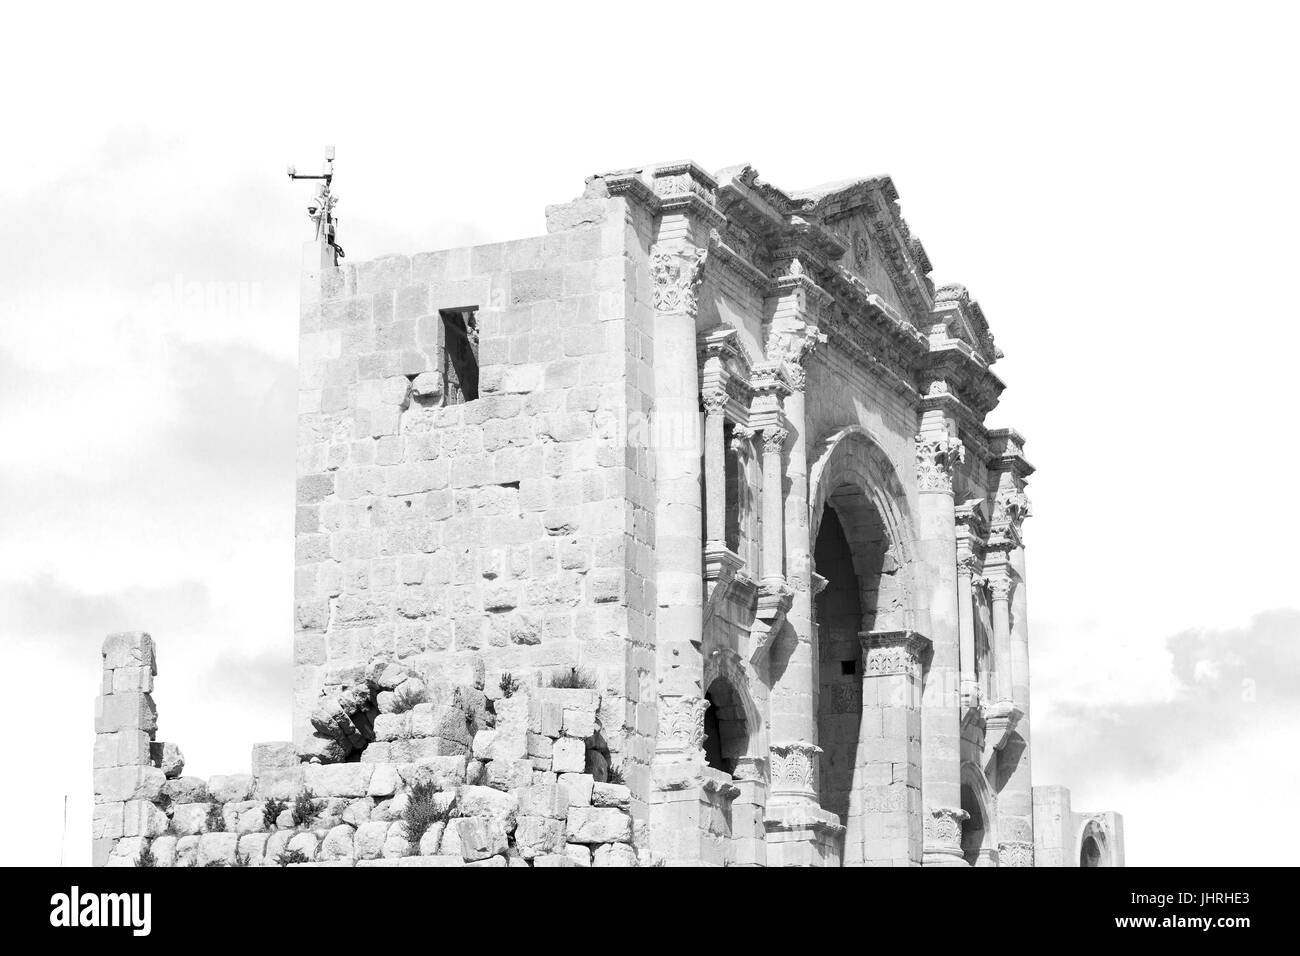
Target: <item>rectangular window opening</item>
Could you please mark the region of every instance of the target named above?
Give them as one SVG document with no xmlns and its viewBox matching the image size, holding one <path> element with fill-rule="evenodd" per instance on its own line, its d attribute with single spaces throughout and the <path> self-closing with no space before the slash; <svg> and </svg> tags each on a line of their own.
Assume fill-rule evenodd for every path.
<svg viewBox="0 0 1300 956">
<path fill-rule="evenodd" d="M 479 396 L 479 336 L 476 307 L 440 310 L 444 334 L 443 365 L 443 405 L 454 405 L 476 400 Z"/>
<path fill-rule="evenodd" d="M 852 660 L 841 660 L 840 664 L 842 675 L 850 676 L 856 674 L 856 661 Z"/>
</svg>

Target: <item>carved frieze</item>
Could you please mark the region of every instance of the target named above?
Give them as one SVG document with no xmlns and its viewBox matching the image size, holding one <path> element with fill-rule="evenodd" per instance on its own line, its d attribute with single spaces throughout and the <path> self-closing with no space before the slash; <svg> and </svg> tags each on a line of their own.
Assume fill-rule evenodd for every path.
<svg viewBox="0 0 1300 956">
<path fill-rule="evenodd" d="M 924 819 L 925 842 L 927 847 L 944 848 L 960 847 L 962 823 L 968 819 L 969 815 L 965 810 L 949 807 L 932 807 Z"/>
<path fill-rule="evenodd" d="M 818 778 L 821 747 L 805 742 L 775 743 L 770 745 L 772 794 L 795 794 L 809 796 L 815 795 Z"/>
<path fill-rule="evenodd" d="M 915 446 L 918 488 L 923 492 L 952 493 L 952 477 L 957 464 L 964 461 L 964 446 L 960 439 L 949 435 L 916 435 Z"/>
<path fill-rule="evenodd" d="M 660 697 L 658 704 L 658 741 L 660 750 L 679 751 L 702 750 L 704 741 L 704 715 L 709 703 L 702 698 L 690 696 L 676 697 Z"/>
<path fill-rule="evenodd" d="M 999 866 L 1012 867 L 1034 867 L 1034 847 L 1032 843 L 1019 841 L 999 843 Z"/>
<path fill-rule="evenodd" d="M 668 313 L 685 313 L 694 317 L 698 308 L 698 289 L 703 280 L 708 248 L 697 248 L 687 243 L 677 247 L 655 245 L 650 258 L 650 274 L 654 287 L 653 300 L 656 311 Z"/>
</svg>

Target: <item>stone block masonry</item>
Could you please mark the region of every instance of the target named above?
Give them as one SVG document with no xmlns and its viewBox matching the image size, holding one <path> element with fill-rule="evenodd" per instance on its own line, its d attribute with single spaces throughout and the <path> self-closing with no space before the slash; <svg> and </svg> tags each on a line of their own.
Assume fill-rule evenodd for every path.
<svg viewBox="0 0 1300 956">
<path fill-rule="evenodd" d="M 148 691 L 114 692 L 113 687 L 151 687 L 156 671 L 153 640 L 147 634 L 113 634 L 104 641 L 103 693 L 96 711 L 93 840 L 95 866 L 636 866 L 651 863 L 650 852 L 638 848 L 630 791 L 610 764 L 600 719 L 602 695 L 591 689 L 509 685 L 510 695 L 487 699 L 481 686 L 442 684 L 402 663 L 372 660 L 359 683 L 344 683 L 338 698 L 364 701 L 345 724 L 342 713 L 318 707 L 318 739 L 327 731 L 351 741 L 344 763 L 301 762 L 297 749 L 286 741 L 254 745 L 251 773 L 197 778 L 184 776 L 179 747 L 153 740 L 158 717 Z"/>
</svg>

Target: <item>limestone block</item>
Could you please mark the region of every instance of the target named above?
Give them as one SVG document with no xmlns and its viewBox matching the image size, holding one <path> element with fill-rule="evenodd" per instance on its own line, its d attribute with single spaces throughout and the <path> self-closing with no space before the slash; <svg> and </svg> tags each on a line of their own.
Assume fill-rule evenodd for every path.
<svg viewBox="0 0 1300 956">
<path fill-rule="evenodd" d="M 170 868 L 176 866 L 178 838 L 171 834 L 166 834 L 156 838 L 151 842 L 150 847 L 155 859 L 155 865 L 161 868 Z"/>
<path fill-rule="evenodd" d="M 297 766 L 299 762 L 296 748 L 292 742 L 265 742 L 253 744 L 251 763 L 252 775 L 259 778 L 268 771 L 285 769 Z"/>
<path fill-rule="evenodd" d="M 376 859 L 382 856 L 390 824 L 389 822 L 371 821 L 358 826 L 353 840 L 355 857 L 359 860 L 364 859 Z"/>
<path fill-rule="evenodd" d="M 93 765 L 95 769 L 129 766 L 142 766 L 150 763 L 150 753 L 151 741 L 147 732 L 136 730 L 130 730 L 111 733 L 97 734 L 95 739 Z"/>
<path fill-rule="evenodd" d="M 150 763 L 155 767 L 161 769 L 167 779 L 174 779 L 180 777 L 184 768 L 184 757 L 178 745 L 170 742 L 151 742 L 150 747 Z"/>
<path fill-rule="evenodd" d="M 111 693 L 115 694 L 138 693 L 149 693 L 153 692 L 154 676 L 149 668 L 142 666 L 126 666 L 113 669 L 112 678 Z"/>
<path fill-rule="evenodd" d="M 206 833 L 200 836 L 198 841 L 197 866 L 206 866 L 216 862 L 221 862 L 233 866 L 238 846 L 238 835 L 231 833 L 222 832 L 218 833 Z"/>
<path fill-rule="evenodd" d="M 590 774 L 582 773 L 565 773 L 559 775 L 558 780 L 560 786 L 566 791 L 570 808 L 577 806 L 590 806 L 592 801 L 594 779 Z"/>
<path fill-rule="evenodd" d="M 591 738 L 597 731 L 597 720 L 595 710 L 572 708 L 565 708 L 563 712 L 562 732 L 564 736 L 581 739 Z"/>
<path fill-rule="evenodd" d="M 422 758 L 410 764 L 397 765 L 396 769 L 403 783 L 409 788 L 419 782 L 430 782 L 439 790 L 446 790 L 460 785 L 465 780 L 467 761 L 465 755 L 454 755 Z"/>
<path fill-rule="evenodd" d="M 431 757 L 465 755 L 469 753 L 469 742 L 467 734 L 464 742 L 441 737 L 421 737 L 395 741 L 390 744 L 390 759 L 395 763 L 408 763 Z"/>
<path fill-rule="evenodd" d="M 503 855 L 498 855 L 485 859 L 465 863 L 464 866 L 477 867 L 505 867 L 509 865 L 507 858 Z"/>
<path fill-rule="evenodd" d="M 406 794 L 400 794 L 390 799 L 378 801 L 371 813 L 371 821 L 390 823 L 402 817 L 408 799 Z"/>
<path fill-rule="evenodd" d="M 484 729 L 478 731 L 474 737 L 471 752 L 474 758 L 480 760 L 490 760 L 491 747 L 495 741 L 498 731 L 494 729 Z"/>
<path fill-rule="evenodd" d="M 148 840 L 138 837 L 120 839 L 113 847 L 110 855 L 105 865 L 112 867 L 132 867 L 147 845 Z"/>
<path fill-rule="evenodd" d="M 498 730 L 509 731 L 509 730 L 528 731 L 530 697 L 518 693 L 509 698 L 500 698 L 495 701 L 495 725 Z"/>
<path fill-rule="evenodd" d="M 352 763 L 309 765 L 305 768 L 304 785 L 319 797 L 358 797 L 367 796 L 374 765 L 356 762 Z"/>
<path fill-rule="evenodd" d="M 256 778 L 255 795 L 259 798 L 286 801 L 290 801 L 304 789 L 306 764 L 291 767 L 264 769 Z"/>
<path fill-rule="evenodd" d="M 285 849 L 290 852 L 297 850 L 304 854 L 308 861 L 315 861 L 320 841 L 314 832 L 304 832 L 291 835 Z"/>
<path fill-rule="evenodd" d="M 443 821 L 436 821 L 429 827 L 421 837 L 418 845 L 419 849 L 419 855 L 424 856 L 438 855 L 442 835 L 446 825 Z"/>
<path fill-rule="evenodd" d="M 463 862 L 460 842 L 459 829 L 453 825 L 454 821 L 449 821 L 443 830 L 440 841 L 438 855 L 444 857 L 453 857 L 458 863 Z"/>
<path fill-rule="evenodd" d="M 262 866 L 265 860 L 267 847 L 270 835 L 264 832 L 259 833 L 246 833 L 239 837 L 237 851 L 239 855 L 247 858 L 251 866 Z"/>
<path fill-rule="evenodd" d="M 494 760 L 487 763 L 487 785 L 496 789 L 509 791 L 530 785 L 534 771 L 533 762 L 529 759 L 517 760 Z"/>
<path fill-rule="evenodd" d="M 380 798 L 392 796 L 396 791 L 401 779 L 396 766 L 388 763 L 376 764 L 371 777 L 368 793 L 371 797 Z"/>
<path fill-rule="evenodd" d="M 105 639 L 102 646 L 103 667 L 114 668 L 138 666 L 146 668 L 156 676 L 156 660 L 154 643 L 150 635 L 144 632 L 121 632 L 109 634 Z"/>
<path fill-rule="evenodd" d="M 157 730 L 157 711 L 150 695 L 146 693 L 122 693 L 96 697 L 95 733 L 112 733 L 122 731 L 138 731 L 151 732 Z"/>
<path fill-rule="evenodd" d="M 403 821 L 399 820 L 390 824 L 385 840 L 382 852 L 384 858 L 394 858 L 412 855 L 413 849 L 407 834 L 406 825 Z"/>
<path fill-rule="evenodd" d="M 202 803 L 174 804 L 172 808 L 171 821 L 173 830 L 180 835 L 197 835 L 205 832 L 208 813 L 212 803 Z"/>
<path fill-rule="evenodd" d="M 591 844 L 630 841 L 632 834 L 632 821 L 630 815 L 625 811 L 613 808 L 585 807 L 571 807 L 568 820 L 568 841 L 572 843 Z"/>
<path fill-rule="evenodd" d="M 373 726 L 376 741 L 389 741 L 400 740 L 410 736 L 410 712 L 400 714 L 382 713 L 375 718 Z"/>
<path fill-rule="evenodd" d="M 123 835 L 127 837 L 138 837 L 151 838 L 161 835 L 169 829 L 170 821 L 165 813 L 149 800 L 134 800 L 123 803 Z"/>
<path fill-rule="evenodd" d="M 321 844 L 318 859 L 323 860 L 335 860 L 352 859 L 354 855 L 354 831 L 352 827 L 346 824 L 341 824 L 329 830 Z"/>
<path fill-rule="evenodd" d="M 636 853 L 632 846 L 626 843 L 613 843 L 611 844 L 604 844 L 596 848 L 593 857 L 593 865 L 597 867 L 634 867 L 638 865 Z"/>
<path fill-rule="evenodd" d="M 365 797 L 349 801 L 342 814 L 342 821 L 355 827 L 369 821 L 375 802 L 372 797 Z"/>
<path fill-rule="evenodd" d="M 462 859 L 468 862 L 483 860 L 505 852 L 508 847 L 508 837 L 499 820 L 483 817 L 463 817 L 452 821 L 458 832 Z"/>
<path fill-rule="evenodd" d="M 586 769 L 586 745 L 584 740 L 563 737 L 555 741 L 552 754 L 552 768 L 557 773 L 583 773 Z"/>
<path fill-rule="evenodd" d="M 465 783 L 472 785 L 476 785 L 487 786 L 487 762 L 476 760 L 472 760 L 467 763 L 466 772 Z"/>
<path fill-rule="evenodd" d="M 414 737 L 438 737 L 463 744 L 467 750 L 471 744 L 471 738 L 468 730 L 465 712 L 454 707 L 437 707 L 431 704 L 419 704 L 410 713 L 410 725 L 409 736 Z"/>
<path fill-rule="evenodd" d="M 566 852 L 563 854 L 556 854 L 543 856 L 539 856 L 533 859 L 533 867 L 575 867 L 581 865 L 573 856 L 569 855 L 567 851 L 570 847 L 566 847 Z M 577 847 L 585 851 L 586 847 Z"/>
<path fill-rule="evenodd" d="M 613 807 L 621 809 L 626 809 L 630 806 L 631 792 L 627 786 L 607 783 L 594 783 L 591 804 L 596 807 Z"/>
<path fill-rule="evenodd" d="M 545 817 L 563 820 L 568 817 L 569 803 L 567 791 L 557 783 L 552 782 L 534 783 L 519 790 L 519 814 Z"/>
<path fill-rule="evenodd" d="M 518 819 L 515 834 L 515 845 L 525 859 L 532 859 L 540 855 L 562 853 L 566 842 L 565 821 L 550 817 L 527 815 L 520 815 Z"/>
<path fill-rule="evenodd" d="M 519 804 L 518 795 L 487 787 L 467 785 L 461 788 L 457 804 L 460 812 L 463 816 L 483 816 L 500 822 L 504 832 L 508 833 L 514 830 Z"/>
<path fill-rule="evenodd" d="M 111 803 L 132 800 L 156 800 L 160 795 L 166 779 L 162 771 L 154 767 L 133 766 L 129 767 L 105 768 L 95 770 L 93 774 L 95 803 Z"/>
<path fill-rule="evenodd" d="M 553 753 L 554 739 L 550 736 L 530 731 L 527 736 L 527 755 L 534 760 L 535 765 L 539 762 L 546 763 L 546 767 L 538 767 L 538 769 L 549 769 Z"/>
<path fill-rule="evenodd" d="M 592 856 L 590 848 L 584 845 L 569 843 L 564 848 L 565 856 L 571 861 L 571 865 L 586 867 L 591 867 Z"/>
<path fill-rule="evenodd" d="M 124 835 L 124 803 L 112 803 L 95 805 L 92 814 L 92 839 L 118 839 Z"/>
<path fill-rule="evenodd" d="M 194 866 L 199 860 L 199 836 L 189 835 L 191 836 L 178 836 L 175 846 L 175 866 Z"/>
<path fill-rule="evenodd" d="M 264 801 L 240 801 L 226 804 L 222 811 L 226 829 L 242 835 L 266 830 Z"/>
<path fill-rule="evenodd" d="M 254 783 L 252 776 L 247 774 L 235 774 L 233 775 L 213 775 L 208 782 L 208 788 L 212 801 L 221 803 L 247 801 L 253 793 Z"/>
</svg>

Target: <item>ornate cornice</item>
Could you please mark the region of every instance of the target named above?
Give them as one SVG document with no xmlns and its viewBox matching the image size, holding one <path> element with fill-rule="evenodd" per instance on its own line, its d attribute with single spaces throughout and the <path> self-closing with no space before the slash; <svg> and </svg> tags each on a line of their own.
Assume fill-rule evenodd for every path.
<svg viewBox="0 0 1300 956">
<path fill-rule="evenodd" d="M 919 678 L 923 671 L 925 658 L 931 646 L 929 639 L 911 630 L 894 630 L 859 632 L 863 661 L 863 672 L 865 677 L 876 677 L 900 675 Z"/>
</svg>

